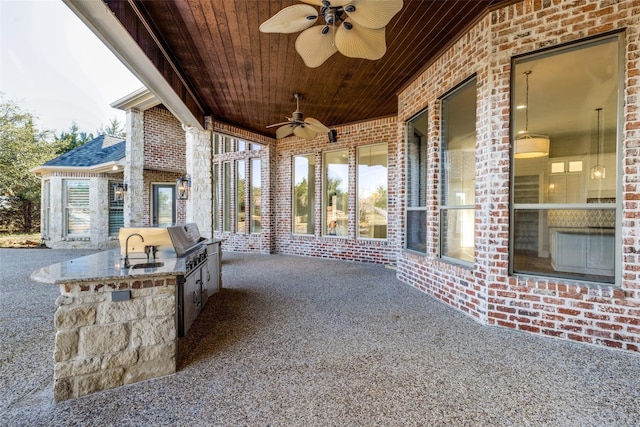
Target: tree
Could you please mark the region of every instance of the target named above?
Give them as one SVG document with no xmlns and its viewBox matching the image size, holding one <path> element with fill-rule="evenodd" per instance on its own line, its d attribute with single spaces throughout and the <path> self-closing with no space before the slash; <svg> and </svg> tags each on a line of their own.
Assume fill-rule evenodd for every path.
<svg viewBox="0 0 640 427">
<path fill-rule="evenodd" d="M 123 125 L 121 125 L 117 118 L 113 117 L 115 118 L 110 119 L 109 124 L 106 128 L 102 124 L 97 133 L 100 135 L 104 134 L 116 137 L 120 137 L 124 139 L 126 137 L 126 133 Z"/>
<path fill-rule="evenodd" d="M 29 169 L 42 164 L 55 156 L 53 145 L 48 140 L 49 132 L 39 132 L 34 125 L 34 117 L 31 113 L 25 112 L 12 100 L 5 101 L 0 93 L 0 212 L 0 229 L 12 230 L 32 231 L 38 226 L 40 215 L 39 209 L 40 203 L 40 180 Z"/>
<path fill-rule="evenodd" d="M 94 139 L 94 135 L 91 133 L 81 132 L 76 122 L 74 120 L 68 132 L 62 131 L 59 136 L 56 136 L 54 143 L 56 147 L 55 154 L 60 155 L 80 146 Z"/>
</svg>

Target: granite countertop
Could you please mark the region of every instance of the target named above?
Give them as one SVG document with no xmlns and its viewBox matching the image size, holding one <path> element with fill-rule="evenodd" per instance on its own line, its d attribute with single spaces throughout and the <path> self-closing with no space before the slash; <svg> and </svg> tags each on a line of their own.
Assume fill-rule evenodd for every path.
<svg viewBox="0 0 640 427">
<path fill-rule="evenodd" d="M 31 274 L 31 279 L 38 282 L 50 284 L 62 284 L 70 282 L 88 282 L 100 280 L 106 280 L 173 275 L 182 275 L 186 274 L 185 258 L 165 258 L 159 257 L 151 261 L 165 264 L 159 267 L 151 268 L 124 268 L 124 260 L 120 253 L 120 249 L 118 248 L 78 258 L 41 268 Z M 147 262 L 146 258 L 137 258 L 129 260 L 132 266 Z"/>
<path fill-rule="evenodd" d="M 590 235 L 594 234 L 601 235 L 615 235 L 615 228 L 597 227 L 565 227 L 559 228 L 551 227 L 551 230 L 561 233 L 570 234 L 579 234 Z"/>
</svg>

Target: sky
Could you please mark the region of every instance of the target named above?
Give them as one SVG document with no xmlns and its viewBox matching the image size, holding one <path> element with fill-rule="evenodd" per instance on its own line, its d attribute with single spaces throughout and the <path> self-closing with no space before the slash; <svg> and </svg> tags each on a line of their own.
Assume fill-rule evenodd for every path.
<svg viewBox="0 0 640 427">
<path fill-rule="evenodd" d="M 36 126 L 39 130 L 68 131 L 74 121 L 81 131 L 95 134 L 101 126 L 107 127 L 112 119 L 116 118 L 123 126 L 125 122 L 125 112 L 112 108 L 110 104 L 142 87 L 141 83 L 61 0 L 0 0 L 0 90 L 3 102 L 9 100 L 16 102 L 22 110 L 32 113 L 36 118 Z"/>
</svg>

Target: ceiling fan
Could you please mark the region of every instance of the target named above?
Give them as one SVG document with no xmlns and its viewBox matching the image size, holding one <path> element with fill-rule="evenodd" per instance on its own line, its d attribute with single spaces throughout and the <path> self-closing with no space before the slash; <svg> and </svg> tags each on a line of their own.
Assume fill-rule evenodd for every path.
<svg viewBox="0 0 640 427">
<path fill-rule="evenodd" d="M 268 128 L 280 126 L 276 131 L 276 138 L 278 139 L 286 137 L 293 134 L 299 137 L 311 140 L 315 138 L 318 133 L 326 133 L 330 132 L 330 129 L 316 119 L 309 117 L 305 118 L 299 107 L 300 94 L 296 93 L 294 95 L 296 100 L 297 108 L 293 113 L 291 118 L 287 117 L 287 121 L 270 125 L 266 127 Z"/>
<path fill-rule="evenodd" d="M 307 67 L 314 68 L 320 66 L 335 52 L 339 52 L 348 57 L 375 60 L 380 59 L 386 53 L 385 28 L 393 16 L 403 8 L 403 0 L 300 0 L 309 5 L 297 4 L 283 9 L 259 26 L 262 33 L 292 33 L 304 30 L 298 37 L 295 44 L 296 49 Z M 321 15 L 324 21 L 323 25 L 312 26 Z M 314 6 L 320 6 L 320 13 Z"/>
</svg>

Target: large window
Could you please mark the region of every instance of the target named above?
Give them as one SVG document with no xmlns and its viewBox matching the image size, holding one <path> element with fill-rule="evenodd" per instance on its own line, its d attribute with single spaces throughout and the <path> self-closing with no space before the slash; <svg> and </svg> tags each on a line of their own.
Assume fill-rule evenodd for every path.
<svg viewBox="0 0 640 427">
<path fill-rule="evenodd" d="M 220 196 L 219 173 L 219 163 L 214 163 L 212 167 L 213 181 L 213 192 L 212 209 L 213 213 L 212 218 L 213 228 L 214 232 L 219 230 L 219 204 Z"/>
<path fill-rule="evenodd" d="M 513 176 L 512 181 L 511 247 L 512 272 L 580 279 L 598 282 L 615 283 L 616 259 L 615 235 L 618 215 L 616 210 L 617 186 L 618 117 L 621 97 L 619 83 L 622 72 L 619 35 L 514 59 L 512 69 Z"/>
<path fill-rule="evenodd" d="M 251 233 L 259 233 L 261 230 L 261 199 L 262 195 L 261 190 L 261 158 L 251 158 L 250 163 L 251 170 L 250 171 L 251 185 L 250 202 L 251 224 Z"/>
<path fill-rule="evenodd" d="M 323 207 L 323 235 L 347 237 L 348 193 L 348 180 L 349 176 L 348 171 L 348 150 L 324 152 L 323 159 L 324 170 L 323 183 L 324 194 Z"/>
<path fill-rule="evenodd" d="M 122 182 L 116 182 L 110 181 L 108 184 L 109 215 L 108 220 L 108 232 L 110 236 L 118 235 L 120 228 L 124 226 L 124 216 L 123 211 L 124 201 L 122 200 L 116 201 L 115 192 L 115 187 L 118 185 L 122 185 Z"/>
<path fill-rule="evenodd" d="M 294 179 L 293 184 L 293 234 L 314 234 L 315 216 L 315 154 L 295 156 L 293 162 L 293 175 Z"/>
<path fill-rule="evenodd" d="M 476 82 L 475 77 L 442 99 L 441 197 L 440 216 L 440 230 L 441 234 L 440 249 L 441 257 L 464 263 L 472 263 L 474 259 L 474 219 L 476 118 Z"/>
<path fill-rule="evenodd" d="M 236 229 L 236 233 L 245 233 L 246 219 L 246 175 L 245 168 L 246 160 L 237 160 L 236 163 L 236 222 L 237 220 Z"/>
<path fill-rule="evenodd" d="M 224 162 L 223 165 L 223 231 L 231 231 L 231 196 L 232 198 L 231 189 L 231 162 Z"/>
<path fill-rule="evenodd" d="M 406 182 L 406 238 L 405 247 L 410 250 L 426 254 L 426 201 L 427 187 L 426 183 L 427 173 L 427 149 L 428 115 L 426 111 L 408 121 L 407 145 Z"/>
<path fill-rule="evenodd" d="M 357 213 L 357 238 L 387 239 L 388 193 L 387 173 L 388 161 L 388 145 L 384 144 L 361 146 L 357 148 L 357 178 L 358 182 L 357 189 L 358 198 Z"/>
<path fill-rule="evenodd" d="M 66 235 L 73 236 L 82 236 L 90 234 L 90 215 L 89 192 L 89 180 L 64 180 L 65 206 L 65 213 Z"/>
</svg>

